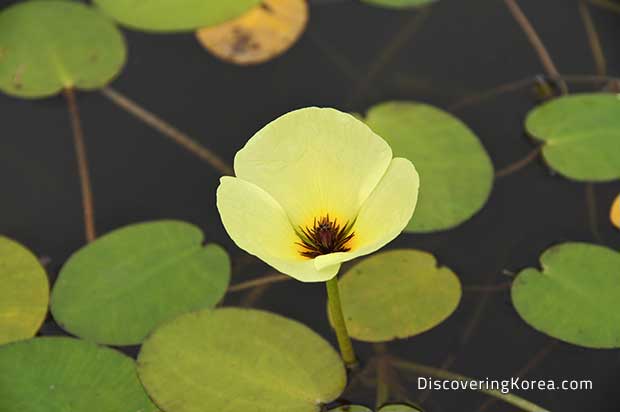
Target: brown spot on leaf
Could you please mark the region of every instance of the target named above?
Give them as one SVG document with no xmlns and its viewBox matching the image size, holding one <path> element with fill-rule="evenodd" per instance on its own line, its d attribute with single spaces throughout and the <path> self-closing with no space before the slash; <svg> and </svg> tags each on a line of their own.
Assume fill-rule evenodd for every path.
<svg viewBox="0 0 620 412">
<path fill-rule="evenodd" d="M 273 9 L 268 3 L 264 2 L 260 4 L 260 6 L 265 12 L 270 13 L 274 13 L 274 11 Z"/>
<path fill-rule="evenodd" d="M 16 89 L 20 89 L 23 88 L 23 75 L 26 69 L 26 65 L 25 64 L 21 64 L 17 69 L 13 77 L 13 84 Z"/>
<path fill-rule="evenodd" d="M 251 32 L 247 31 L 240 27 L 235 27 L 233 30 L 233 34 L 234 40 L 231 49 L 232 54 L 242 54 L 253 48 L 256 44 L 252 40 L 252 36 Z"/>
</svg>

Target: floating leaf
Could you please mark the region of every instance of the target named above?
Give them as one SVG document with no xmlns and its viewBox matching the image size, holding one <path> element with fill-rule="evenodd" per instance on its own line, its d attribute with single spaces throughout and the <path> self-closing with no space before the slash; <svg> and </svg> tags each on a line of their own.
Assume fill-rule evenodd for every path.
<svg viewBox="0 0 620 412">
<path fill-rule="evenodd" d="M 203 28 L 197 32 L 197 36 L 202 45 L 219 58 L 225 61 L 242 65 L 256 64 L 270 60 L 286 51 L 294 44 L 305 29 L 308 19 L 308 6 L 306 0 L 265 0 L 259 5 L 238 18 L 213 27 Z"/>
<path fill-rule="evenodd" d="M 118 74 L 124 63 L 126 56 L 125 44 L 121 33 L 110 21 L 92 8 L 76 2 L 55 0 L 41 1 L 33 0 L 16 4 L 5 9 L 0 14 L 0 89 L 8 94 L 20 97 L 31 98 L 50 96 L 59 92 L 64 88 L 95 89 L 102 87 Z"/>
<path fill-rule="evenodd" d="M 114 350 L 76 339 L 53 337 L 45 337 L 0 346 L 0 411 L 39 412 L 67 412 L 74 411 L 107 412 L 127 411 L 134 412 L 154 412 L 158 410 L 148 398 L 137 377 L 134 360 Z"/>
<path fill-rule="evenodd" d="M 192 31 L 204 27 L 216 25 L 237 17 L 260 3 L 260 0 L 144 0 L 137 1 L 118 0 L 94 0 L 92 1 L 120 23 L 134 29 L 148 31 L 165 32 Z"/>
<path fill-rule="evenodd" d="M 229 259 L 225 251 L 217 245 L 202 246 L 203 236 L 201 230 L 194 226 L 180 221 L 159 221 L 131 225 L 114 231 L 77 251 L 63 267 L 52 293 L 52 312 L 56 320 L 63 328 L 80 337 L 101 343 L 117 345 L 139 344 L 156 325 L 179 314 L 200 308 L 212 307 L 223 297 L 229 281 L 230 269 Z"/>
<path fill-rule="evenodd" d="M 421 412 L 421 409 L 408 405 L 404 404 L 389 404 L 391 405 L 386 405 L 380 408 L 378 412 Z"/>
<path fill-rule="evenodd" d="M 362 2 L 373 5 L 387 8 L 402 9 L 412 8 L 424 6 L 433 3 L 438 0 L 362 0 Z"/>
<path fill-rule="evenodd" d="M 418 202 L 413 218 L 405 230 L 411 232 L 428 232 L 452 228 L 471 218 L 484 205 L 492 188 L 494 173 L 492 164 L 485 150 L 473 132 L 462 122 L 448 113 L 429 105 L 412 102 L 388 102 L 372 107 L 368 113 L 366 120 L 367 124 L 390 144 L 395 155 L 410 159 L 415 165 L 420 175 L 421 183 Z"/>
<path fill-rule="evenodd" d="M 581 181 L 607 181 L 620 178 L 620 107 L 620 95 L 598 93 L 596 94 L 578 94 L 561 97 L 550 101 L 532 110 L 528 115 L 526 121 L 526 128 L 529 134 L 538 139 L 544 141 L 543 152 L 544 157 L 549 166 L 566 177 Z"/>
<path fill-rule="evenodd" d="M 585 243 L 565 243 L 548 249 L 541 257 L 542 271 L 532 268 L 526 269 L 519 273 L 512 286 L 512 301 L 519 314 L 529 325 L 542 332 L 558 339 L 581 346 L 596 348 L 620 348 L 620 314 L 617 310 L 617 305 L 620 300 L 620 253 L 604 247 Z"/>
<path fill-rule="evenodd" d="M 618 195 L 612 205 L 610 212 L 610 219 L 613 225 L 619 229 L 620 229 L 620 195 Z"/>
<path fill-rule="evenodd" d="M 388 404 L 390 405 L 385 405 L 378 410 L 378 412 L 421 412 L 421 410 L 409 405 L 401 404 Z M 373 412 L 372 409 L 359 405 L 344 405 L 329 410 L 328 412 Z"/>
<path fill-rule="evenodd" d="M 0 235 L 0 345 L 9 342 L 30 338 L 38 331 L 46 316 L 49 298 L 49 287 L 47 275 L 37 258 L 28 250 L 18 243 Z"/>
<path fill-rule="evenodd" d="M 422 333 L 436 326 L 446 319 L 457 308 L 461 295 L 461 287 L 458 277 L 447 267 L 438 267 L 436 260 L 431 254 L 413 249 L 403 249 L 379 253 L 363 260 L 347 272 L 340 281 L 342 303 L 347 326 L 350 334 L 355 339 L 371 342 L 380 342 L 409 337 Z"/>
<path fill-rule="evenodd" d="M 304 325 L 277 315 L 257 310 L 226 308 L 186 314 L 158 328 L 144 343 L 138 359 L 140 377 L 150 396 L 165 412 L 203 412 L 206 404 L 211 411 L 298 412 L 320 411 L 323 404 L 331 401 L 338 397 L 344 389 L 346 379 L 344 367 L 338 355 L 328 343 Z"/>
</svg>

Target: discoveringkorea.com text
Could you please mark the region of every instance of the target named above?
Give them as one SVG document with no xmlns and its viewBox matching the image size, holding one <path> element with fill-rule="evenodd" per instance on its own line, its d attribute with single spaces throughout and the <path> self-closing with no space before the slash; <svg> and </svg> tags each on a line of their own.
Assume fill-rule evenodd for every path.
<svg viewBox="0 0 620 412">
<path fill-rule="evenodd" d="M 511 392 L 520 390 L 525 391 L 531 390 L 548 391 L 571 391 L 592 390 L 594 383 L 590 380 L 534 380 L 515 377 L 501 380 L 488 378 L 477 380 L 460 380 L 438 379 L 426 377 L 418 377 L 417 384 L 419 390 L 441 390 L 452 391 L 463 390 L 486 391 L 498 391 L 503 394 L 507 394 Z"/>
</svg>

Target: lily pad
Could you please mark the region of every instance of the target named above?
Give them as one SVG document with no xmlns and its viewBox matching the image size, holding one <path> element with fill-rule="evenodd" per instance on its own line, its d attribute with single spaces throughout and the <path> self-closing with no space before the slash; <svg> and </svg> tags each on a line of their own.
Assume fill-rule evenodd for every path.
<svg viewBox="0 0 620 412">
<path fill-rule="evenodd" d="M 27 249 L 18 243 L 8 238 L 0 236 L 0 286 L 0 336 L 0 345 L 14 341 L 33 337 L 39 329 L 46 316 L 49 298 L 49 285 L 47 275 L 37 258 Z"/>
<path fill-rule="evenodd" d="M 340 280 L 341 296 L 344 314 L 349 333 L 354 339 L 370 342 L 381 342 L 414 336 L 433 328 L 445 320 L 457 307 L 462 293 L 459 278 L 447 267 L 438 267 L 436 260 L 431 254 L 413 249 L 402 249 L 379 253 L 363 260 L 348 271 Z"/>
<path fill-rule="evenodd" d="M 592 94 L 576 94 L 554 99 L 532 110 L 528 115 L 526 121 L 526 128 L 529 134 L 544 142 L 543 155 L 550 167 L 568 178 L 580 181 L 607 181 L 620 178 L 620 107 L 620 95 L 600 93 Z"/>
<path fill-rule="evenodd" d="M 213 307 L 223 296 L 228 285 L 230 274 L 230 264 L 228 256 L 222 248 L 213 244 L 203 247 L 203 234 L 197 227 L 180 221 L 157 221 L 131 225 L 114 231 L 77 251 L 65 264 L 53 289 L 51 309 L 55 319 L 66 330 L 80 337 L 100 343 L 116 345 L 129 345 L 141 343 L 148 333 L 159 323 L 183 313 L 200 308 Z"/>
<path fill-rule="evenodd" d="M 373 410 L 364 406 L 360 405 L 343 405 L 335 408 L 330 409 L 328 412 L 373 412 Z"/>
<path fill-rule="evenodd" d="M 148 393 L 161 408 L 168 412 L 203 412 L 207 404 L 209 410 L 268 412 L 319 412 L 323 404 L 335 400 L 344 389 L 346 382 L 344 365 L 332 347 L 318 335 L 301 323 L 267 312 L 246 309 L 226 308 L 186 314 L 160 327 L 145 341 L 138 359 L 139 375 Z"/>
<path fill-rule="evenodd" d="M 132 359 L 114 350 L 71 338 L 45 337 L 0 346 L 0 411 L 39 412 L 63 412 L 74 411 L 107 412 L 129 411 L 134 412 L 154 412 L 158 410 L 148 398 L 137 377 L 135 363 Z"/>
<path fill-rule="evenodd" d="M 219 58 L 225 61 L 241 65 L 257 64 L 268 61 L 282 54 L 294 44 L 303 32 L 308 20 L 308 7 L 307 0 L 264 0 L 262 3 L 241 16 L 237 18 L 218 25 L 201 29 L 197 33 L 197 38 L 204 47 Z"/>
<path fill-rule="evenodd" d="M 512 301 L 518 313 L 530 326 L 552 337 L 577 345 L 592 348 L 620 348 L 620 314 L 617 309 L 617 305 L 620 300 L 620 253 L 601 246 L 583 243 L 565 243 L 548 249 L 541 257 L 542 271 L 532 268 L 526 269 L 519 273 L 512 286 Z"/>
<path fill-rule="evenodd" d="M 493 185 L 494 171 L 489 157 L 477 137 L 463 122 L 444 111 L 428 105 L 414 102 L 387 102 L 371 107 L 366 118 L 367 124 L 390 144 L 395 156 L 405 157 L 413 162 L 420 175 L 421 184 L 416 212 L 405 230 L 411 232 L 429 232 L 453 228 L 469 219 L 484 206 L 489 196 Z"/>
<path fill-rule="evenodd" d="M 380 408 L 378 412 L 421 412 L 421 409 L 408 405 L 404 404 L 389 404 L 391 405 L 386 405 Z"/>
<path fill-rule="evenodd" d="M 388 404 L 390 405 L 385 405 L 378 410 L 378 412 L 421 412 L 421 410 L 411 406 L 403 404 Z M 373 412 L 373 410 L 364 406 L 358 405 L 344 405 L 329 410 L 328 412 Z"/>
<path fill-rule="evenodd" d="M 18 3 L 3 10 L 0 14 L 0 90 L 11 95 L 27 98 L 35 98 L 53 95 L 65 88 L 73 88 L 89 90 L 101 88 L 119 73 L 126 59 L 126 48 L 122 34 L 111 21 L 91 7 L 73 1 L 51 0 L 32 0 Z"/>
<path fill-rule="evenodd" d="M 237 17 L 260 3 L 261 0 L 140 0 L 93 0 L 93 2 L 120 23 L 128 27 L 144 31 L 167 32 L 192 31 L 204 27 L 216 25 Z"/>
<path fill-rule="evenodd" d="M 362 0 L 362 2 L 369 4 L 386 8 L 402 9 L 413 8 L 424 6 L 433 3 L 439 0 Z"/>
</svg>

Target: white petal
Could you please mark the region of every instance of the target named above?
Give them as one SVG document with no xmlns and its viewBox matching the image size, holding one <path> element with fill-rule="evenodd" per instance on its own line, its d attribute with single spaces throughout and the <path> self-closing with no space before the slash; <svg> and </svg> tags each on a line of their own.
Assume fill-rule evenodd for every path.
<svg viewBox="0 0 620 412">
<path fill-rule="evenodd" d="M 229 235 L 238 246 L 249 253 L 256 256 L 281 272 L 304 282 L 312 282 L 329 280 L 338 272 L 340 264 L 329 265 L 317 270 L 312 260 L 304 257 L 299 254 L 298 238 L 281 206 L 266 192 L 257 186 L 238 178 L 228 177 L 222 177 L 217 192 L 217 206 L 223 223 Z"/>
<path fill-rule="evenodd" d="M 388 144 L 373 132 L 362 122 L 350 115 L 333 109 L 312 107 L 298 110 L 286 114 L 270 123 L 253 136 L 235 158 L 235 170 L 237 177 L 252 182 L 272 195 L 282 207 L 295 225 L 304 227 L 312 225 L 314 219 L 328 215 L 343 223 L 354 219 L 363 203 L 383 176 L 392 158 L 392 153 Z"/>
</svg>

